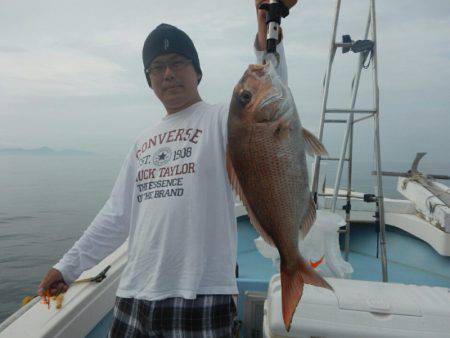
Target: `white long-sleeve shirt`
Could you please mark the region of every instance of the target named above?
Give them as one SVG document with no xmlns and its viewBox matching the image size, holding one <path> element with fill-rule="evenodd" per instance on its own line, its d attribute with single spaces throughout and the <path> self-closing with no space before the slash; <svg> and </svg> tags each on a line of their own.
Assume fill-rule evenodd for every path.
<svg viewBox="0 0 450 338">
<path fill-rule="evenodd" d="M 234 196 L 227 177 L 226 160 L 228 105 L 213 105 L 200 101 L 181 111 L 164 117 L 159 123 L 141 133 L 129 151 L 124 162 L 109 199 L 82 236 L 54 267 L 60 271 L 67 283 L 71 283 L 85 270 L 89 269 L 115 250 L 129 237 L 127 264 L 122 274 L 117 296 L 121 297 L 154 300 L 174 297 L 195 298 L 197 294 L 238 294 L 235 273 L 237 246 L 237 229 L 234 211 Z M 281 58 L 276 71 L 287 83 L 287 70 L 283 47 L 281 42 L 277 48 Z M 263 53 L 255 50 L 258 64 L 262 61 Z"/>
</svg>

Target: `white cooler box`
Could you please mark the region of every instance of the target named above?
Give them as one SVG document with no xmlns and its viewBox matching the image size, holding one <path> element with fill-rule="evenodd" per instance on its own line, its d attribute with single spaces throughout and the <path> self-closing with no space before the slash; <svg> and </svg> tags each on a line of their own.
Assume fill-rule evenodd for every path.
<svg viewBox="0 0 450 338">
<path fill-rule="evenodd" d="M 450 338 L 450 289 L 445 288 L 352 280 L 329 278 L 325 278 L 334 289 L 334 291 L 313 286 L 305 285 L 303 295 L 294 315 L 290 332 L 286 332 L 282 318 L 281 295 L 281 282 L 278 274 L 272 277 L 264 307 L 264 325 L 263 330 L 265 338 L 297 337 L 306 338 L 401 338 Z"/>
</svg>

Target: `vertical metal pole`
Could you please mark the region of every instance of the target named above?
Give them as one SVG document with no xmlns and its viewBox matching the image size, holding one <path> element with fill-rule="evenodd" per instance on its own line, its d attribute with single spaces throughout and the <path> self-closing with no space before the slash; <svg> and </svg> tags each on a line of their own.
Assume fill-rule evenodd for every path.
<svg viewBox="0 0 450 338">
<path fill-rule="evenodd" d="M 384 204 L 384 200 L 382 184 L 381 154 L 380 144 L 379 123 L 379 94 L 377 64 L 377 48 L 376 29 L 375 0 L 370 0 L 372 21 L 372 36 L 374 43 L 374 47 L 372 51 L 373 61 L 373 77 L 374 101 L 376 113 L 374 115 L 374 143 L 375 157 L 376 173 L 377 185 L 378 207 L 380 226 L 380 242 L 381 256 L 383 283 L 388 281 L 386 243 L 385 223 Z"/>
<path fill-rule="evenodd" d="M 340 10 L 341 0 L 337 0 L 333 25 L 332 36 L 330 45 L 328 62 L 325 79 L 324 87 L 324 91 L 322 100 L 321 113 L 320 123 L 318 137 L 321 142 L 323 139 L 324 122 L 326 113 L 329 90 L 330 80 L 333 62 L 336 51 L 336 47 L 335 43 Z M 317 201 L 318 183 L 320 171 L 320 156 L 316 156 L 314 161 L 313 178 L 311 189 L 312 193 L 313 192 L 316 205 L 318 205 Z"/>
<path fill-rule="evenodd" d="M 353 137 L 354 123 L 350 127 L 349 143 L 348 154 L 348 177 L 347 188 L 346 207 L 351 209 L 351 199 L 352 177 L 352 164 L 353 156 L 352 152 L 353 148 Z M 350 236 L 350 216 L 351 210 L 346 208 L 346 221 L 345 240 L 345 244 L 344 248 L 345 252 L 345 260 L 348 261 L 349 254 Z"/>
<path fill-rule="evenodd" d="M 354 114 L 350 112 L 347 122 L 346 127 L 346 131 L 341 149 L 341 152 L 338 165 L 338 171 L 336 175 L 331 209 L 334 214 L 336 208 L 337 198 L 339 193 L 339 189 L 342 175 L 343 165 L 347 148 L 348 138 L 349 140 L 350 129 L 353 123 L 354 118 Z M 361 52 L 359 55 L 359 60 L 357 69 L 353 85 L 353 89 L 350 109 L 354 109 L 355 104 L 357 96 L 359 85 L 361 72 L 364 60 L 363 54 Z M 365 35 L 365 39 L 367 39 L 369 31 L 371 20 L 371 9 L 369 9 L 369 14 L 366 26 Z"/>
</svg>

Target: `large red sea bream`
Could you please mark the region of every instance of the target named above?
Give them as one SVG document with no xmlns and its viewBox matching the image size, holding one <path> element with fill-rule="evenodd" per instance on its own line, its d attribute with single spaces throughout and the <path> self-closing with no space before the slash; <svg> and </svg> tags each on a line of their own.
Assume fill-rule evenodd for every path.
<svg viewBox="0 0 450 338">
<path fill-rule="evenodd" d="M 292 95 L 288 87 L 280 79 L 271 63 L 264 65 L 250 65 L 234 89 L 228 120 L 228 137 L 227 166 L 231 183 L 246 207 L 252 224 L 269 244 L 276 246 L 279 252 L 281 261 L 280 268 L 282 291 L 282 310 L 285 327 L 289 331 L 294 312 L 302 295 L 304 283 L 331 289 L 330 285 L 306 263 L 299 253 L 298 246 L 299 233 L 305 236 L 315 221 L 316 209 L 309 189 L 305 153 L 325 155 L 326 151 L 316 137 L 302 127 Z"/>
</svg>

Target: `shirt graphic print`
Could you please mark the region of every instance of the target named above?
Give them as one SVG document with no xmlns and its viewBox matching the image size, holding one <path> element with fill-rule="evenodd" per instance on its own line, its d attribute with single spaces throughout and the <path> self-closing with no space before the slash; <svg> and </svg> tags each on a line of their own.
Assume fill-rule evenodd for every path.
<svg viewBox="0 0 450 338">
<path fill-rule="evenodd" d="M 139 145 L 136 153 L 136 157 L 138 161 L 139 169 L 136 179 L 137 202 L 168 197 L 179 197 L 185 194 L 184 181 L 187 175 L 195 175 L 195 171 L 196 163 L 192 161 L 192 154 L 196 151 L 199 140 L 202 136 L 202 130 L 197 128 L 178 128 L 150 136 L 146 141 Z"/>
</svg>

